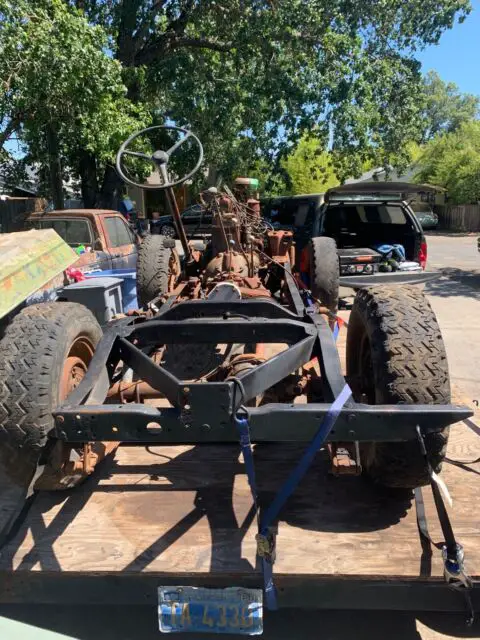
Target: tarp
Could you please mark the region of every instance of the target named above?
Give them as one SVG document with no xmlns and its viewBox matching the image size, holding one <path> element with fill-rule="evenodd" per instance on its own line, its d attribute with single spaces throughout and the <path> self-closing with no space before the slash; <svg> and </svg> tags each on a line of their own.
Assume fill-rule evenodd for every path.
<svg viewBox="0 0 480 640">
<path fill-rule="evenodd" d="M 78 256 L 53 229 L 16 232 L 7 234 L 0 234 L 0 318 L 4 316 L 25 300 L 33 293 L 43 287 L 52 279 L 78 260 Z"/>
</svg>

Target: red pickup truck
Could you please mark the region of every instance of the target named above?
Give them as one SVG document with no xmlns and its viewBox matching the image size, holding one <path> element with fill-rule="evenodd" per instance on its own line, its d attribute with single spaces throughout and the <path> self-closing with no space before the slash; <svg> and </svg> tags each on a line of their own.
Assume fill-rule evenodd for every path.
<svg viewBox="0 0 480 640">
<path fill-rule="evenodd" d="M 67 209 L 33 213 L 27 220 L 27 228 L 36 228 L 40 229 L 53 228 L 74 250 L 83 246 L 86 250 L 72 266 L 85 271 L 92 269 L 110 270 L 115 269 L 134 269 L 136 265 L 138 239 L 121 214 L 115 211 L 95 209 Z"/>
</svg>

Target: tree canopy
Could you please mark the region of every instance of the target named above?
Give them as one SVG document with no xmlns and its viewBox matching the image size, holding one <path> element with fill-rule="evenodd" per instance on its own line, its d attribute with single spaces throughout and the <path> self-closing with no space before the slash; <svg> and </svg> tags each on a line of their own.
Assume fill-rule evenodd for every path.
<svg viewBox="0 0 480 640">
<path fill-rule="evenodd" d="M 462 123 L 455 131 L 438 135 L 427 144 L 418 160 L 419 171 L 415 177 L 416 181 L 430 183 L 445 187 L 448 191 L 450 201 L 457 204 L 474 203 L 480 201 L 480 120 Z"/>
<path fill-rule="evenodd" d="M 151 122 L 159 123 L 167 119 L 194 129 L 205 144 L 206 156 L 227 179 L 241 168 L 261 162 L 281 168 L 281 156 L 287 156 L 305 133 L 314 133 L 324 147 L 330 142 L 338 178 L 360 172 L 364 161 L 373 157 L 386 164 L 394 153 L 396 164 L 407 163 L 404 142 L 418 137 L 421 126 L 421 106 L 418 99 L 421 78 L 415 52 L 425 44 L 434 43 L 456 18 L 462 20 L 470 10 L 469 0 L 419 0 L 384 2 L 373 0 L 345 4 L 344 0 L 147 0 L 69 0 L 21 0 L 13 5 L 13 0 L 0 0 L 0 10 L 6 17 L 6 26 L 0 33 L 0 49 L 5 37 L 14 42 L 17 28 L 22 35 L 37 29 L 45 49 L 40 62 L 34 62 L 35 45 L 25 43 L 28 65 L 18 67 L 17 78 L 35 68 L 45 112 L 55 101 L 54 116 L 63 108 L 58 140 L 71 165 L 76 154 L 81 156 L 76 163 L 83 182 L 107 197 L 119 187 L 111 166 L 103 173 L 105 163 L 112 159 L 113 133 L 120 135 L 148 110 Z M 46 157 L 45 141 L 37 145 L 38 136 L 28 137 L 22 118 L 17 129 L 40 158 Z M 50 10 L 63 17 L 49 30 L 37 16 Z M 53 77 L 73 76 L 53 89 L 54 101 L 45 95 Z M 12 56 L 12 65 L 3 65 L 0 77 L 4 84 L 16 62 Z M 71 35 L 76 28 L 77 50 Z M 122 92 L 122 82 L 128 88 L 127 98 Z M 93 95 L 79 89 L 92 87 Z M 48 33 L 54 38 L 48 50 Z M 79 11 L 89 19 L 81 21 Z M 132 111 L 132 103 L 142 112 Z"/>
<path fill-rule="evenodd" d="M 333 161 L 331 154 L 327 152 L 318 139 L 310 136 L 311 137 L 303 137 L 293 152 L 286 157 L 282 164 L 288 177 L 290 185 L 289 192 L 294 195 L 298 194 L 321 193 L 338 184 L 339 181 L 334 172 Z"/>
<path fill-rule="evenodd" d="M 461 93 L 457 85 L 451 82 L 445 83 L 435 71 L 429 71 L 424 78 L 423 87 L 423 98 L 424 102 L 423 115 L 423 142 L 431 139 L 439 133 L 456 131 L 463 123 L 473 120 L 479 115 L 480 97 L 466 93 Z"/>
<path fill-rule="evenodd" d="M 150 96 L 160 117 L 165 115 L 196 130 L 205 142 L 207 157 L 213 158 L 227 175 L 250 158 L 260 156 L 272 161 L 279 152 L 288 153 L 290 145 L 297 143 L 303 134 L 314 129 L 324 142 L 331 137 L 340 176 L 358 172 L 366 156 L 377 153 L 383 161 L 395 151 L 397 162 L 407 161 L 397 153 L 405 140 L 417 137 L 420 124 L 418 93 L 420 80 L 419 67 L 412 54 L 424 44 L 436 42 L 444 29 L 451 26 L 457 13 L 462 20 L 470 8 L 466 0 L 421 1 L 380 3 L 374 0 L 347 5 L 341 0 L 220 0 L 213 1 L 200 0 L 83 0 L 82 4 L 92 20 L 107 25 L 116 57 L 127 67 L 130 95 Z"/>
<path fill-rule="evenodd" d="M 51 167 L 51 188 L 53 192 L 61 188 L 61 167 L 70 169 L 79 174 L 81 161 L 85 154 L 90 154 L 100 166 L 109 160 L 121 141 L 140 121 L 141 110 L 126 99 L 126 89 L 123 83 L 121 65 L 104 53 L 107 39 L 103 29 L 90 25 L 80 12 L 71 10 L 62 0 L 37 0 L 33 3 L 26 0 L 0 0 L 0 77 L 3 87 L 0 97 L 1 142 L 5 141 L 16 130 L 27 150 L 26 161 L 30 159 Z"/>
</svg>

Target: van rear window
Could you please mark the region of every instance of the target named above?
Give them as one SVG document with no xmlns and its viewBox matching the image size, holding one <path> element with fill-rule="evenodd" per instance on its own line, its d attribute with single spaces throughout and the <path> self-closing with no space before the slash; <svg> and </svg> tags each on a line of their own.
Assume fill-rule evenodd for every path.
<svg viewBox="0 0 480 640">
<path fill-rule="evenodd" d="M 357 212 L 362 222 L 373 224 L 386 224 L 405 225 L 407 221 L 406 217 L 401 207 L 385 205 L 360 205 L 355 208 L 357 208 Z"/>
<path fill-rule="evenodd" d="M 408 224 L 407 219 L 404 212 L 400 206 L 386 205 L 382 204 L 376 205 L 349 205 L 333 206 L 328 209 L 327 218 L 332 225 L 346 227 L 357 224 L 381 224 L 404 225 Z"/>
</svg>

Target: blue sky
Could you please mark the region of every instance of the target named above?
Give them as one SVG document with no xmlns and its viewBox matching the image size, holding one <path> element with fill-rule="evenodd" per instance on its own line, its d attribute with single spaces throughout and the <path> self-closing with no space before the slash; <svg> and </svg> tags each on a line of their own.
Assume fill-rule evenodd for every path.
<svg viewBox="0 0 480 640">
<path fill-rule="evenodd" d="M 462 24 L 457 23 L 454 27 L 443 34 L 438 45 L 428 47 L 416 56 L 422 63 L 422 70 L 426 72 L 432 69 L 437 71 L 444 81 L 453 81 L 458 85 L 461 91 L 480 95 L 480 73 L 479 69 L 480 55 L 480 0 L 471 0 L 473 10 Z"/>
</svg>

